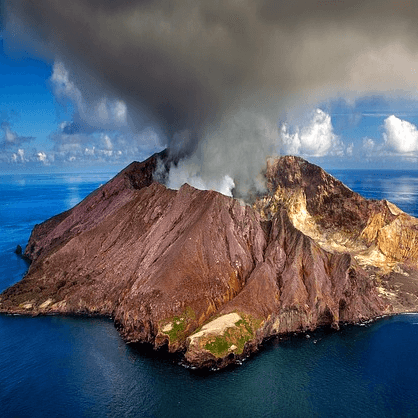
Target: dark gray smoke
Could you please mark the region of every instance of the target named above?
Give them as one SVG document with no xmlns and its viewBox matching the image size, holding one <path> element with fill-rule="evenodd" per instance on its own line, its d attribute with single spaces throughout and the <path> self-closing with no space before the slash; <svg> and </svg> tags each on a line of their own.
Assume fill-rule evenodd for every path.
<svg viewBox="0 0 418 418">
<path fill-rule="evenodd" d="M 49 60 L 63 62 L 87 101 L 98 100 L 104 93 L 124 100 L 130 111 L 132 129 L 140 130 L 152 125 L 165 138 L 173 154 L 192 157 L 192 167 L 185 170 L 210 180 L 220 180 L 226 175 L 232 177 L 243 195 L 254 185 L 253 181 L 269 154 L 277 148 L 277 117 L 290 117 L 299 106 L 309 108 L 320 100 L 340 96 L 350 99 L 369 93 L 405 94 L 416 90 L 418 4 L 412 1 L 398 0 L 221 0 L 71 0 L 6 0 L 7 19 L 5 39 L 19 39 L 24 47 Z"/>
</svg>

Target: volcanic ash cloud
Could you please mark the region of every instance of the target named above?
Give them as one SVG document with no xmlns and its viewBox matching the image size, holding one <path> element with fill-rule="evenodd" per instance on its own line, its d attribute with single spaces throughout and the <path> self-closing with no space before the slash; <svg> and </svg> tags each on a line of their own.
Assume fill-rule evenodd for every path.
<svg viewBox="0 0 418 418">
<path fill-rule="evenodd" d="M 326 1 L 296 0 L 289 2 L 273 0 L 211 1 L 148 1 L 72 0 L 70 8 L 65 0 L 6 0 L 7 15 L 4 36 L 6 48 L 9 52 L 17 45 L 52 62 L 62 62 L 87 103 L 98 103 L 104 97 L 116 98 L 126 104 L 129 116 L 126 122 L 134 133 L 150 127 L 158 133 L 163 145 L 168 145 L 174 158 L 191 158 L 203 182 L 220 181 L 228 176 L 234 180 L 238 194 L 245 195 L 248 190 L 261 187 L 254 179 L 264 165 L 266 157 L 278 148 L 277 120 L 297 116 L 296 108 L 311 108 L 320 101 L 337 96 L 351 98 L 372 93 L 402 94 L 416 90 L 417 46 L 417 29 L 418 5 L 409 1 L 378 0 L 365 2 L 356 0 Z"/>
</svg>

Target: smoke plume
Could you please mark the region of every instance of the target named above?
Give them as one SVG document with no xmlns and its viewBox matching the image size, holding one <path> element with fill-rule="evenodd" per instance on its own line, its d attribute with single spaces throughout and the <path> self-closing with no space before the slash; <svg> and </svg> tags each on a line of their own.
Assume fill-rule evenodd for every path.
<svg viewBox="0 0 418 418">
<path fill-rule="evenodd" d="M 417 2 L 402 0 L 305 0 L 282 1 L 274 0 L 74 0 L 70 3 L 65 0 L 6 0 L 7 13 L 5 39 L 20 40 L 21 47 L 50 61 L 63 63 L 74 83 L 88 102 L 97 103 L 104 96 L 125 102 L 130 113 L 127 122 L 134 132 L 151 127 L 156 130 L 175 158 L 184 158 L 180 165 L 184 172 L 194 172 L 205 181 L 224 181 L 226 175 L 233 179 L 238 194 L 244 195 L 252 188 L 257 188 L 257 175 L 264 164 L 266 156 L 278 149 L 277 119 L 298 118 L 297 109 L 310 109 L 321 100 L 337 97 L 351 99 L 371 93 L 384 93 L 394 95 L 415 94 L 418 63 Z"/>
</svg>

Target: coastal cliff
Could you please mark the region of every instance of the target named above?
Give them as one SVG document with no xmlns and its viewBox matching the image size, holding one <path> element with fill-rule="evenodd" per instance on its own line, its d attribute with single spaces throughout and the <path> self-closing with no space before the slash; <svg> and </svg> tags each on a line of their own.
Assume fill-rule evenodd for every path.
<svg viewBox="0 0 418 418">
<path fill-rule="evenodd" d="M 35 226 L 24 253 L 31 263 L 28 273 L 22 280 L 0 295 L 0 312 L 26 314 L 79 314 L 111 316 L 126 342 L 148 342 L 157 347 L 167 346 L 171 352 L 182 351 L 187 362 L 196 367 L 222 367 L 247 355 L 269 336 L 314 329 L 319 326 L 339 327 L 340 323 L 355 323 L 369 320 L 385 314 L 416 311 L 418 304 L 418 221 L 387 201 L 366 200 L 318 167 L 298 157 L 283 157 L 269 161 L 265 174 L 267 191 L 250 206 L 213 191 L 200 191 L 186 184 L 177 191 L 168 189 L 153 178 L 157 167 L 167 161 L 164 151 L 141 163 L 134 162 L 72 209 Z"/>
</svg>

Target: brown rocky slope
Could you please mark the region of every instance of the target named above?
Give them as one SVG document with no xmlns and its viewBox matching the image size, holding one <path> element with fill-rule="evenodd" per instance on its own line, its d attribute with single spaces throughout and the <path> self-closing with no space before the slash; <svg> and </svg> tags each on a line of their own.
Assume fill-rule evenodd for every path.
<svg viewBox="0 0 418 418">
<path fill-rule="evenodd" d="M 159 160 L 166 158 L 165 154 L 152 156 L 142 164 L 135 162 L 72 209 L 35 227 L 24 254 L 33 262 L 24 279 L 0 295 L 0 312 L 32 314 L 86 314 L 111 315 L 124 339 L 129 342 L 148 342 L 157 347 L 167 345 L 170 351 L 184 351 L 186 361 L 196 366 L 224 366 L 256 349 L 262 340 L 272 335 L 312 329 L 325 324 L 338 328 L 341 322 L 357 323 L 388 313 L 416 310 L 418 292 L 416 242 L 418 235 L 418 222 L 388 202 L 371 201 L 362 198 L 316 166 L 296 157 L 283 157 L 270 162 L 266 172 L 268 192 L 251 207 L 213 191 L 199 191 L 185 184 L 178 192 L 152 180 Z"/>
</svg>

